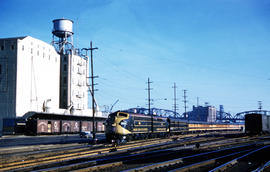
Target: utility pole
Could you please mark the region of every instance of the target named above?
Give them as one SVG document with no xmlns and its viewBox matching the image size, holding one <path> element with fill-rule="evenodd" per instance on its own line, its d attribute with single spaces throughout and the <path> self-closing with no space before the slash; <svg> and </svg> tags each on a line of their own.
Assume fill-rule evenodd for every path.
<svg viewBox="0 0 270 172">
<path fill-rule="evenodd" d="M 262 107 L 262 101 L 258 101 L 258 108 L 261 113 Z"/>
<path fill-rule="evenodd" d="M 91 84 L 92 88 L 92 105 L 93 121 L 93 140 L 97 139 L 96 138 L 96 132 L 95 117 L 95 107 L 96 109 L 95 105 L 94 90 L 95 92 L 94 85 L 94 78 L 98 77 L 96 76 L 94 76 L 93 69 L 93 50 L 99 49 L 97 47 L 93 48 L 92 45 L 92 40 L 90 43 L 91 60 L 91 82 L 92 86 Z"/>
<path fill-rule="evenodd" d="M 148 83 L 147 81 L 148 87 L 147 89 L 148 93 L 148 114 L 151 115 L 151 132 L 153 133 L 154 132 L 153 123 L 153 113 L 151 113 L 151 103 L 150 92 L 152 89 L 150 86 L 151 83 L 154 83 L 152 82 L 150 82 L 150 78 L 148 76 Z"/>
<path fill-rule="evenodd" d="M 184 118 L 187 119 L 187 114 L 186 113 L 187 105 L 186 107 L 187 102 L 186 97 L 187 99 L 186 92 L 187 94 L 187 90 L 183 90 L 184 94 L 183 99 L 184 97 L 183 103 L 184 101 L 184 110 L 185 108 Z"/>
<path fill-rule="evenodd" d="M 177 89 L 176 84 L 175 82 L 173 87 L 174 91 L 174 100 L 173 98 L 174 102 L 173 106 L 174 110 L 174 118 L 176 118 L 176 116 L 177 112 L 175 112 L 179 109 L 177 109 L 177 105 L 176 100 L 177 102 L 176 93 L 176 87 Z"/>
<path fill-rule="evenodd" d="M 93 50 L 97 50 L 98 49 L 97 47 L 93 48 L 92 44 L 92 40 L 90 43 L 90 48 L 83 48 L 83 50 L 89 51 L 90 49 L 90 56 L 91 60 L 90 58 L 91 64 L 91 77 L 87 77 L 90 78 L 91 78 L 91 88 L 90 92 L 92 96 L 92 105 L 93 123 L 92 127 L 94 128 L 92 128 L 93 134 L 93 139 L 95 142 L 96 137 L 96 133 L 95 116 L 95 110 L 96 106 L 95 106 L 96 104 L 94 96 L 94 92 L 96 91 L 94 88 L 95 83 L 94 82 L 94 78 L 96 78 L 99 76 L 94 76 L 93 63 Z"/>
</svg>

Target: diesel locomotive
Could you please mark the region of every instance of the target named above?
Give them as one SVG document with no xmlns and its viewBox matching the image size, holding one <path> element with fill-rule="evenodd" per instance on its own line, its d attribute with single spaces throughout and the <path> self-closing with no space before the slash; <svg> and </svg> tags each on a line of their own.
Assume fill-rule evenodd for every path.
<svg viewBox="0 0 270 172">
<path fill-rule="evenodd" d="M 135 139 L 142 139 L 152 137 L 164 137 L 175 134 L 183 134 L 195 132 L 218 131 L 226 131 L 231 130 L 238 131 L 243 130 L 244 124 L 214 123 L 201 122 L 189 121 L 176 118 L 164 117 L 154 115 L 152 116 L 143 114 L 133 113 L 122 111 L 116 111 L 118 112 L 110 113 L 105 123 L 105 131 L 106 139 L 109 141 L 115 140 L 120 141 L 126 140 L 127 141 Z"/>
</svg>

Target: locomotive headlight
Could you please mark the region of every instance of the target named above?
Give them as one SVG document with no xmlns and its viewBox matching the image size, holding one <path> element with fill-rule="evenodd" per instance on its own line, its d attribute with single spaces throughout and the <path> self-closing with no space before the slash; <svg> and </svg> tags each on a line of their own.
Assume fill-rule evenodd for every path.
<svg viewBox="0 0 270 172">
<path fill-rule="evenodd" d="M 127 121 L 126 120 L 122 120 L 119 124 L 123 127 L 125 127 L 127 125 Z"/>
</svg>

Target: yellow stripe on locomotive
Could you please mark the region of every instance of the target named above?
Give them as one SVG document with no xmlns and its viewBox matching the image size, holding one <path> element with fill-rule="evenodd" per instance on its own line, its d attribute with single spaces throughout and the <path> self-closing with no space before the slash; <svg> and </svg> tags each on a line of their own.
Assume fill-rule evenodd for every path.
<svg viewBox="0 0 270 172">
<path fill-rule="evenodd" d="M 126 122 L 124 121 L 129 119 L 129 113 L 122 112 L 118 112 L 115 119 L 115 123 L 112 125 L 115 125 L 115 133 L 121 135 L 126 135 L 131 133 L 130 131 L 121 126 L 122 125 Z"/>
</svg>

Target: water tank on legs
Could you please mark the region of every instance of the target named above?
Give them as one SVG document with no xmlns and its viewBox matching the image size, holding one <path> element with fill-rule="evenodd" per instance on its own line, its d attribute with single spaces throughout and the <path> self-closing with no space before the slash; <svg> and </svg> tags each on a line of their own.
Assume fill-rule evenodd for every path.
<svg viewBox="0 0 270 172">
<path fill-rule="evenodd" d="M 68 19 L 57 19 L 53 20 L 53 22 L 54 25 L 52 33 L 56 36 L 60 38 L 65 38 L 69 37 L 73 35 L 73 21 Z"/>
</svg>

